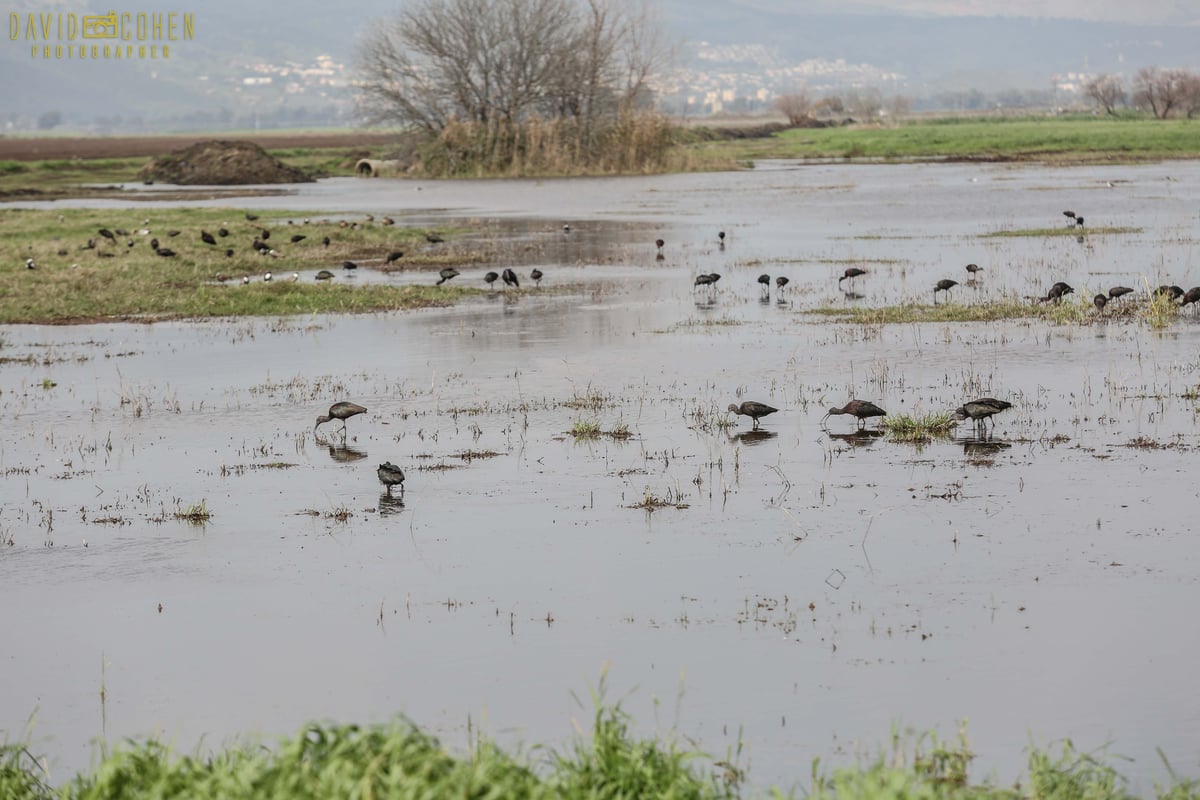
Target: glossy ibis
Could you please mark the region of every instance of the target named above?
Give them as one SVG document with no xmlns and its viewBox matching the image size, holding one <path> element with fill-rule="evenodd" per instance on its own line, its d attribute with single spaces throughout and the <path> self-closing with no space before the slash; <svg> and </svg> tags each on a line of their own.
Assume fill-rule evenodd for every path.
<svg viewBox="0 0 1200 800">
<path fill-rule="evenodd" d="M 850 267 L 845 269 L 844 274 L 837 280 L 840 287 L 841 282 L 847 279 L 853 279 L 859 276 L 867 274 L 867 270 L 855 267 Z"/>
<path fill-rule="evenodd" d="M 1114 286 L 1108 292 L 1108 299 L 1112 300 L 1134 292 L 1133 288 L 1121 286 Z"/>
<path fill-rule="evenodd" d="M 233 248 L 228 248 L 224 251 L 224 255 L 228 258 L 233 257 L 235 252 Z"/>
<path fill-rule="evenodd" d="M 330 280 L 334 278 L 334 273 L 326 269 L 321 269 L 315 276 L 315 280 L 320 281 L 325 281 Z"/>
<path fill-rule="evenodd" d="M 936 283 L 934 291 L 934 300 L 936 303 L 937 292 L 942 291 L 946 293 L 947 297 L 949 297 L 949 291 L 953 286 L 959 285 L 957 281 L 950 279 L 942 279 Z"/>
<path fill-rule="evenodd" d="M 726 234 L 724 230 L 718 232 L 718 239 L 721 246 L 723 247 L 725 242 Z"/>
<path fill-rule="evenodd" d="M 265 241 L 270 238 L 270 233 L 269 229 L 263 228 L 260 232 L 260 238 Z"/>
<path fill-rule="evenodd" d="M 970 277 L 969 280 L 975 280 L 977 273 L 982 272 L 983 268 L 974 263 L 970 263 L 965 266 L 966 271 L 968 272 Z"/>
<path fill-rule="evenodd" d="M 1200 287 L 1192 287 L 1181 296 L 1181 306 L 1186 306 L 1190 304 L 1200 302 Z"/>
<path fill-rule="evenodd" d="M 435 285 L 440 285 L 459 275 L 459 271 L 452 267 L 449 267 L 439 270 L 439 279 Z"/>
<path fill-rule="evenodd" d="M 1185 294 L 1184 290 L 1178 285 L 1163 285 L 1156 288 L 1153 293 L 1155 297 L 1165 295 L 1172 301 L 1179 299 Z"/>
<path fill-rule="evenodd" d="M 218 229 L 217 236 L 224 238 L 229 236 L 229 232 L 224 226 Z"/>
<path fill-rule="evenodd" d="M 342 265 L 343 269 L 348 270 L 355 270 L 359 267 L 354 261 L 345 260 Z"/>
<path fill-rule="evenodd" d="M 1062 297 L 1075 291 L 1069 284 L 1060 281 L 1053 284 L 1043 301 L 1052 301 L 1056 304 L 1061 303 Z"/>
<path fill-rule="evenodd" d="M 167 230 L 167 236 L 173 238 L 179 236 L 182 232 L 179 230 Z"/>
<path fill-rule="evenodd" d="M 424 235 L 428 243 L 435 244 L 439 244 L 445 242 L 444 238 L 434 233 L 428 233 Z"/>
<path fill-rule="evenodd" d="M 160 245 L 159 240 L 155 237 L 150 240 L 149 245 L 152 250 L 157 250 Z"/>
<path fill-rule="evenodd" d="M 322 243 L 324 247 L 328 247 L 330 245 L 331 241 L 329 236 L 324 236 L 322 239 Z"/>
<path fill-rule="evenodd" d="M 694 281 L 694 287 L 705 286 L 712 286 L 715 282 L 712 274 L 699 274 Z"/>
<path fill-rule="evenodd" d="M 495 281 L 499 278 L 499 274 L 494 271 L 489 271 L 483 277 L 484 280 L 488 285 L 491 289 Z"/>
<path fill-rule="evenodd" d="M 334 419 L 342 421 L 343 425 L 342 431 L 344 436 L 346 429 L 346 420 L 356 415 L 364 413 L 368 409 L 355 403 L 347 401 L 340 401 L 330 406 L 328 414 L 317 416 L 314 431 L 321 425 Z"/>
<path fill-rule="evenodd" d="M 255 221 L 259 219 L 259 215 L 254 214 L 247 212 L 245 215 L 245 219 L 249 221 Z"/>
<path fill-rule="evenodd" d="M 210 233 L 204 230 L 201 230 L 200 235 L 201 240 L 205 243 L 211 245 L 216 245 L 216 238 Z"/>
<path fill-rule="evenodd" d="M 665 245 L 665 241 L 660 238 L 655 240 L 655 244 L 657 249 L 657 252 L 660 257 L 663 253 L 663 249 Z"/>
<path fill-rule="evenodd" d="M 1098 311 L 1103 311 L 1108 301 L 1107 296 L 1101 293 L 1094 295 L 1093 302 Z"/>
<path fill-rule="evenodd" d="M 102 228 L 98 230 L 99 235 L 105 238 L 115 242 L 116 238 L 115 234 L 110 230 L 106 228 Z"/>
<path fill-rule="evenodd" d="M 770 289 L 771 278 L 769 274 L 764 273 L 757 278 L 757 282 L 762 285 L 762 291 L 769 295 Z"/>
<path fill-rule="evenodd" d="M 822 419 L 822 424 L 831 415 L 851 415 L 857 418 L 859 428 L 864 427 L 867 419 L 874 417 L 880 417 L 885 416 L 887 412 L 877 405 L 869 401 L 851 400 L 841 408 L 831 407 Z"/>
<path fill-rule="evenodd" d="M 1068 225 L 1072 227 L 1075 223 L 1076 215 L 1074 211 L 1069 210 L 1065 210 L 1061 213 L 1068 219 Z"/>
<path fill-rule="evenodd" d="M 540 287 L 540 282 L 543 277 L 543 272 L 537 268 L 533 268 L 530 274 L 530 279 L 534 281 L 535 285 Z"/>
<path fill-rule="evenodd" d="M 403 484 L 405 479 L 405 475 L 400 467 L 389 462 L 378 465 L 377 474 L 379 481 L 387 487 L 387 494 L 390 495 L 393 486 L 400 485 L 403 493 Z"/>
<path fill-rule="evenodd" d="M 385 260 L 385 264 L 390 265 L 404 256 L 404 251 L 394 251 L 389 253 Z"/>
<path fill-rule="evenodd" d="M 774 413 L 778 411 L 778 409 L 757 401 L 745 401 L 740 404 L 729 404 L 728 411 L 738 415 L 750 416 L 753 422 L 752 428 L 757 429 L 759 425 L 759 419 Z"/>
<path fill-rule="evenodd" d="M 503 282 L 506 287 L 511 286 L 515 288 L 519 288 L 519 281 L 515 272 L 509 268 L 505 268 L 502 273 L 502 278 Z"/>
<path fill-rule="evenodd" d="M 984 423 L 990 417 L 1011 407 L 1011 403 L 993 398 L 986 397 L 970 401 L 962 405 L 953 412 L 953 416 L 956 420 L 961 421 L 970 418 L 977 424 Z"/>
<path fill-rule="evenodd" d="M 169 248 L 163 248 L 161 247 L 155 250 L 156 254 L 162 257 L 174 257 L 177 253 Z"/>
<path fill-rule="evenodd" d="M 1075 216 L 1075 222 L 1076 226 L 1081 228 L 1084 227 L 1084 217 L 1080 215 Z"/>
<path fill-rule="evenodd" d="M 302 241 L 308 237 L 302 234 L 295 234 L 290 237 L 290 242 L 294 244 Z"/>
<path fill-rule="evenodd" d="M 782 291 L 790 281 L 786 276 L 778 276 L 776 279 L 777 290 Z"/>
</svg>

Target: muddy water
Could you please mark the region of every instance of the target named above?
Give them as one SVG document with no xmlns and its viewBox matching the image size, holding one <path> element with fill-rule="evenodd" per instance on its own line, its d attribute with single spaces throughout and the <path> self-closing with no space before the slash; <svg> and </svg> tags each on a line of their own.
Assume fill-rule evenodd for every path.
<svg viewBox="0 0 1200 800">
<path fill-rule="evenodd" d="M 566 742 L 571 720 L 591 717 L 572 700 L 602 679 L 648 732 L 674 725 L 719 757 L 741 740 L 752 782 L 791 786 L 815 756 L 837 763 L 886 743 L 893 725 L 950 734 L 967 718 L 979 777 L 1016 778 L 1028 743 L 1065 737 L 1135 759 L 1120 768 L 1146 789 L 1164 775 L 1154 747 L 1194 776 L 1200 706 L 1190 701 L 1200 643 L 1192 618 L 1200 583 L 1190 506 L 1195 500 L 1200 328 L 1186 315 L 1164 334 L 1125 322 L 1056 327 L 1040 322 L 870 327 L 830 324 L 802 313 L 812 306 L 925 299 L 936 280 L 980 263 L 984 280 L 954 290 L 970 302 L 1042 293 L 1057 279 L 1084 291 L 1116 284 L 1195 283 L 1199 164 L 1071 170 L 945 166 L 861 167 L 770 164 L 750 173 L 594 181 L 406 183 L 334 180 L 246 204 L 350 214 L 385 211 L 405 220 L 512 239 L 511 263 L 545 270 L 544 288 L 493 294 L 451 309 L 354 317 L 0 330 L 0 480 L 2 697 L 0 728 L 17 737 L 31 715 L 34 750 L 50 755 L 58 779 L 90 762 L 94 740 L 157 734 L 185 749 L 252 731 L 269 739 L 311 719 L 383 720 L 402 712 L 460 746 L 469 723 L 508 742 Z M 987 437 L 965 430 L 920 447 L 855 432 L 852 419 L 820 416 L 855 395 L 897 412 L 950 408 L 976 394 L 1013 400 Z M 1088 225 L 1141 229 L 1077 238 L 980 238 L 991 230 L 1057 226 L 1066 207 L 1087 215 Z M 748 419 L 723 429 L 721 409 L 743 398 L 780 407 L 753 436 Z M 339 398 L 367 405 L 342 441 L 335 422 L 313 435 L 314 417 Z M 406 492 L 386 495 L 374 472 L 387 459 L 407 471 Z M 847 299 L 835 280 L 850 260 L 871 270 Z M 583 421 L 633 435 L 577 440 L 569 431 Z M 790 276 L 789 291 L 760 298 L 759 273 Z M 428 280 L 425 274 L 360 272 L 356 280 Z M 174 516 L 201 501 L 213 516 L 199 525 Z M 721 272 L 718 292 L 691 289 L 694 275 Z M 649 497 L 672 505 L 634 509 Z M 660 262 L 652 240 L 668 240 Z"/>
</svg>

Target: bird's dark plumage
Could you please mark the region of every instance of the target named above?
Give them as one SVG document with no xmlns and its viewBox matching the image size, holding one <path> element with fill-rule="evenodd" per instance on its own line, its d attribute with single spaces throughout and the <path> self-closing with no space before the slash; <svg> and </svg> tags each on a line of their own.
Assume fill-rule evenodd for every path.
<svg viewBox="0 0 1200 800">
<path fill-rule="evenodd" d="M 290 237 L 290 243 L 298 243 L 308 237 L 302 234 L 295 234 Z"/>
<path fill-rule="evenodd" d="M 965 268 L 973 279 L 977 273 L 983 271 L 983 268 L 973 263 L 969 263 L 971 264 L 967 264 Z"/>
<path fill-rule="evenodd" d="M 855 267 L 850 267 L 845 269 L 843 275 L 838 280 L 839 285 L 843 280 L 856 278 L 856 277 L 867 274 L 867 270 Z"/>
<path fill-rule="evenodd" d="M 1044 300 L 1047 301 L 1052 301 L 1057 304 L 1061 302 L 1062 297 L 1075 291 L 1069 284 L 1060 281 L 1053 284 Z"/>
<path fill-rule="evenodd" d="M 394 251 L 389 253 L 385 260 L 385 264 L 391 264 L 398 260 L 404 256 L 404 251 Z"/>
<path fill-rule="evenodd" d="M 436 285 L 440 285 L 459 275 L 459 271 L 451 267 L 440 269 L 439 278 Z"/>
<path fill-rule="evenodd" d="M 223 238 L 229 236 L 229 232 L 226 228 L 222 227 L 218 229 L 217 235 Z"/>
<path fill-rule="evenodd" d="M 1120 297 L 1133 292 L 1133 288 L 1121 286 L 1111 287 L 1108 293 L 1108 299 L 1116 299 Z"/>
<path fill-rule="evenodd" d="M 543 277 L 543 271 L 537 268 L 533 268 L 530 274 L 530 278 L 535 282 L 535 285 L 540 286 L 540 282 Z"/>
<path fill-rule="evenodd" d="M 822 424 L 829 415 L 852 415 L 858 419 L 859 427 L 863 427 L 868 418 L 886 416 L 886 411 L 870 401 L 852 400 L 841 408 L 831 407 L 822 419 Z"/>
<path fill-rule="evenodd" d="M 387 488 L 388 495 L 390 494 L 393 486 L 400 485 L 402 492 L 405 475 L 400 467 L 389 462 L 385 462 L 377 467 L 377 473 L 378 478 Z"/>
<path fill-rule="evenodd" d="M 969 418 L 978 423 L 994 415 L 1011 407 L 1011 403 L 993 398 L 987 397 L 966 402 L 953 412 L 954 419 L 961 421 Z"/>
<path fill-rule="evenodd" d="M 1166 295 L 1171 301 L 1179 299 L 1185 294 L 1184 290 L 1178 285 L 1163 285 L 1156 288 L 1153 293 L 1156 296 Z"/>
<path fill-rule="evenodd" d="M 745 401 L 740 404 L 729 404 L 728 411 L 735 414 L 748 416 L 752 418 L 754 430 L 758 428 L 760 418 L 775 413 L 778 409 L 757 401 Z"/>
<path fill-rule="evenodd" d="M 1200 287 L 1192 287 L 1181 296 L 1181 306 L 1185 306 L 1194 303 L 1200 302 Z"/>
<path fill-rule="evenodd" d="M 1094 295 L 1093 302 L 1097 310 L 1103 311 L 1108 301 L 1108 297 L 1102 293 Z"/>
<path fill-rule="evenodd" d="M 327 247 L 330 245 L 331 241 L 329 236 L 325 236 L 322 238 L 322 242 L 323 246 Z"/>
<path fill-rule="evenodd" d="M 247 212 L 245 215 L 246 220 L 251 221 L 255 221 L 259 219 L 258 215 Z"/>
<path fill-rule="evenodd" d="M 99 235 L 115 242 L 116 237 L 114 233 L 110 230 L 106 228 L 102 228 L 98 230 Z"/>
<path fill-rule="evenodd" d="M 168 248 L 161 248 L 156 249 L 157 255 L 164 257 L 172 257 L 176 255 L 174 251 Z"/>
<path fill-rule="evenodd" d="M 948 293 L 951 288 L 959 284 L 957 281 L 950 279 L 942 279 L 937 282 L 934 291 L 935 302 L 936 300 L 937 291 L 942 291 Z"/>
<path fill-rule="evenodd" d="M 353 270 L 357 269 L 358 265 L 354 262 L 347 260 L 343 262 L 342 267 L 346 270 Z"/>
<path fill-rule="evenodd" d="M 425 237 L 428 243 L 435 244 L 442 243 L 446 240 L 440 236 L 434 233 L 427 233 Z"/>
<path fill-rule="evenodd" d="M 329 280 L 334 278 L 334 273 L 328 270 L 324 269 L 318 272 L 315 276 L 315 279 L 319 281 Z"/>
<path fill-rule="evenodd" d="M 355 403 L 347 401 L 340 401 L 330 406 L 328 414 L 317 416 L 315 429 L 322 424 L 332 420 L 337 419 L 343 422 L 343 431 L 345 431 L 345 424 L 346 420 L 356 415 L 364 413 L 368 409 Z"/>
<path fill-rule="evenodd" d="M 771 278 L 769 274 L 764 273 L 757 278 L 757 282 L 762 285 L 763 289 L 769 293 L 770 286 L 771 282 Z"/>
<path fill-rule="evenodd" d="M 502 279 L 505 286 L 511 286 L 519 289 L 519 281 L 515 272 L 509 268 L 505 268 L 502 273 Z"/>
<path fill-rule="evenodd" d="M 499 274 L 494 271 L 488 271 L 484 276 L 484 281 L 491 287 L 494 283 L 499 277 Z"/>
<path fill-rule="evenodd" d="M 200 236 L 201 240 L 206 243 L 212 245 L 216 245 L 216 238 L 210 233 L 201 229 Z"/>
<path fill-rule="evenodd" d="M 785 276 L 780 276 L 776 278 L 776 283 L 777 289 L 782 289 L 791 281 Z"/>
</svg>

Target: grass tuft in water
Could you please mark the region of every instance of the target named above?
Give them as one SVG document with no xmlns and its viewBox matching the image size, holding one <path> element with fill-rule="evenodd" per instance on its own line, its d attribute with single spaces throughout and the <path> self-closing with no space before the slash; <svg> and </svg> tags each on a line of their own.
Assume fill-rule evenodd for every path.
<svg viewBox="0 0 1200 800">
<path fill-rule="evenodd" d="M 184 508 L 177 509 L 174 514 L 174 518 L 186 521 L 192 524 L 202 525 L 211 519 L 212 514 L 207 508 L 205 500 L 201 500 L 200 502 L 191 504 Z"/>
<path fill-rule="evenodd" d="M 910 414 L 894 414 L 883 418 L 882 426 L 892 440 L 907 442 L 929 442 L 934 436 L 946 436 L 956 424 L 950 412 L 934 412 L 922 415 Z"/>
<path fill-rule="evenodd" d="M 591 439 L 596 438 L 601 435 L 602 431 L 601 427 L 598 422 L 591 420 L 578 420 L 572 426 L 568 433 L 578 439 Z"/>
</svg>

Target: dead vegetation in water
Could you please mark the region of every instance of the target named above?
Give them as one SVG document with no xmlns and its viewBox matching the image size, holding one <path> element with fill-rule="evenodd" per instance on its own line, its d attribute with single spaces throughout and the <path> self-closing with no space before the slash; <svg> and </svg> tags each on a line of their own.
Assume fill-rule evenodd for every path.
<svg viewBox="0 0 1200 800">
<path fill-rule="evenodd" d="M 227 477 L 231 475 L 242 476 L 247 470 L 285 470 L 298 466 L 297 464 L 288 462 L 277 461 L 259 464 L 248 464 L 226 465 L 222 464 L 219 470 L 220 477 Z"/>
<path fill-rule="evenodd" d="M 1161 441 L 1145 436 L 1139 436 L 1126 442 L 1121 446 L 1132 449 L 1143 450 L 1161 450 L 1190 451 L 1196 449 L 1184 443 L 1178 435 L 1174 441 Z"/>
<path fill-rule="evenodd" d="M 646 485 L 643 496 L 639 502 L 627 506 L 627 508 L 644 510 L 649 513 L 665 508 L 687 509 L 690 505 L 683 499 L 686 495 L 679 490 L 668 487 L 665 494 L 657 494 L 650 487 Z"/>
</svg>

